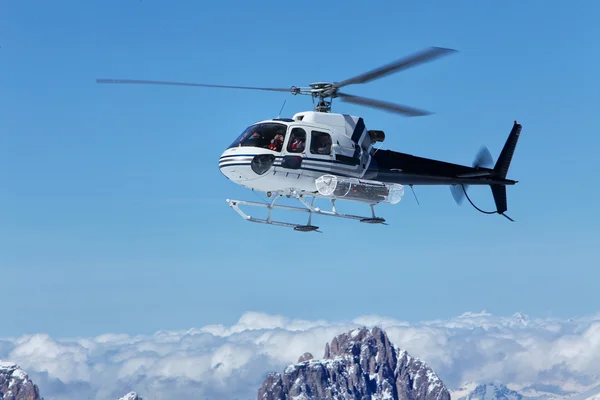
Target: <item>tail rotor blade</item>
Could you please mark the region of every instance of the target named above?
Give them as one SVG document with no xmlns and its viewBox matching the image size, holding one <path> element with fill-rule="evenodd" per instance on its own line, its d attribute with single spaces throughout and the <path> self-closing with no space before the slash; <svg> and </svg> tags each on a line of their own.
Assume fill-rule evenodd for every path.
<svg viewBox="0 0 600 400">
<path fill-rule="evenodd" d="M 487 147 L 483 146 L 482 146 L 476 156 L 473 162 L 473 167 L 477 167 L 492 168 L 494 164 L 493 159 Z"/>
<path fill-rule="evenodd" d="M 460 185 L 451 185 L 450 188 L 451 193 L 455 201 L 458 205 L 461 205 L 464 199 L 465 195 L 464 191 L 468 190 L 468 185 L 464 185 L 464 190 L 463 192 L 463 187 Z"/>
</svg>

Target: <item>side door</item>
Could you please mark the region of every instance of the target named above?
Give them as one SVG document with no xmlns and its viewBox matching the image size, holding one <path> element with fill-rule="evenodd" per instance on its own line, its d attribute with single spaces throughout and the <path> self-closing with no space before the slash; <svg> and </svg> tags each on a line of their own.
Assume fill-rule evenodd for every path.
<svg viewBox="0 0 600 400">
<path fill-rule="evenodd" d="M 299 170 L 303 165 L 306 157 L 308 141 L 307 128 L 300 126 L 292 126 L 282 148 L 282 156 L 281 167 L 287 170 Z"/>
</svg>

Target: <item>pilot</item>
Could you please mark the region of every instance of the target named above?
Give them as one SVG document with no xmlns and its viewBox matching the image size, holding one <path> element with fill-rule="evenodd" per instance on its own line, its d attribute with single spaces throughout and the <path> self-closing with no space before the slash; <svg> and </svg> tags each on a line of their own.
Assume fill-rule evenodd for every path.
<svg viewBox="0 0 600 400">
<path fill-rule="evenodd" d="M 245 141 L 245 145 L 254 146 L 258 146 L 259 144 L 263 139 L 262 135 L 258 132 L 260 131 L 256 131 Z"/>
</svg>

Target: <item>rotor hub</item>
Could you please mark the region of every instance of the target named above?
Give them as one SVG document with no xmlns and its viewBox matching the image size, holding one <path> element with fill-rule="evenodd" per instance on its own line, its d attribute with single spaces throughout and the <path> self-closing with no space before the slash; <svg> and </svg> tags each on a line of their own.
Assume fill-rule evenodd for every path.
<svg viewBox="0 0 600 400">
<path fill-rule="evenodd" d="M 310 87 L 314 89 L 320 89 L 329 88 L 333 86 L 333 83 L 329 82 L 317 82 L 309 84 Z"/>
</svg>

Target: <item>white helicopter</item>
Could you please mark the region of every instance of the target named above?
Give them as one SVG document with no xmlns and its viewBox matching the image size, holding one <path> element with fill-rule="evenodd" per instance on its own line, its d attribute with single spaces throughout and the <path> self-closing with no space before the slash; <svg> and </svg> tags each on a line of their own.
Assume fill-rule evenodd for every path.
<svg viewBox="0 0 600 400">
<path fill-rule="evenodd" d="M 449 185 L 455 200 L 459 205 L 465 195 L 476 209 L 487 214 L 498 213 L 513 221 L 504 213 L 507 209 L 506 185 L 515 185 L 517 181 L 505 179 L 521 130 L 521 125 L 515 122 L 500 156 L 494 165 L 489 151 L 483 146 L 471 167 L 375 148 L 374 144 L 386 140 L 384 131 L 367 129 L 363 118 L 347 114 L 331 113 L 331 102 L 335 97 L 347 102 L 378 108 L 408 116 L 423 116 L 431 113 L 419 109 L 351 95 L 338 91 L 342 87 L 353 84 L 359 85 L 456 51 L 451 49 L 432 47 L 381 67 L 340 82 L 314 82 L 308 87 L 270 88 L 124 79 L 96 79 L 97 83 L 151 84 L 261 90 L 309 95 L 318 100 L 314 110 L 296 113 L 292 118 L 277 118 L 259 121 L 248 126 L 222 154 L 219 160 L 220 171 L 233 182 L 249 189 L 264 192 L 272 200 L 268 203 L 227 199 L 227 203 L 247 221 L 287 227 L 300 231 L 318 231 L 319 227 L 312 224 L 312 215 L 316 214 L 357 220 L 361 222 L 385 224 L 385 219 L 375 215 L 374 206 L 381 203 L 396 204 L 403 198 L 405 185 Z M 467 185 L 490 185 L 496 205 L 496 211 L 483 211 L 473 204 L 466 191 Z M 362 216 L 339 213 L 336 209 L 336 200 L 347 200 L 370 205 L 371 216 Z M 276 208 L 308 213 L 307 225 L 273 220 L 272 211 Z M 249 216 L 240 209 L 240 205 L 264 207 L 268 208 L 268 216 L 263 219 Z M 281 196 L 298 199 L 302 207 L 274 204 Z M 314 206 L 316 198 L 325 198 L 331 201 L 331 211 Z"/>
</svg>

